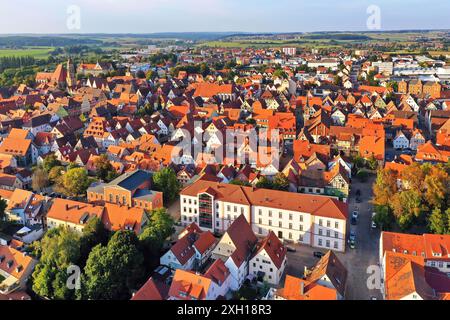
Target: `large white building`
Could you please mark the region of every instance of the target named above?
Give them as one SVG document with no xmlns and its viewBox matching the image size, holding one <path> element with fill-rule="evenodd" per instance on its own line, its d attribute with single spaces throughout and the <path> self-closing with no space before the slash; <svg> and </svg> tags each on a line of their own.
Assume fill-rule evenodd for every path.
<svg viewBox="0 0 450 320">
<path fill-rule="evenodd" d="M 271 229 L 280 239 L 337 251 L 345 251 L 346 230 L 348 205 L 332 197 L 294 193 L 226 184 L 202 180 L 198 181 L 184 189 L 180 195 L 181 199 L 180 203 L 182 223 L 185 226 L 193 222 L 197 223 L 202 229 L 217 233 L 224 233 L 235 219 L 242 214 L 252 227 L 253 232 L 259 236 L 266 236 Z"/>
</svg>

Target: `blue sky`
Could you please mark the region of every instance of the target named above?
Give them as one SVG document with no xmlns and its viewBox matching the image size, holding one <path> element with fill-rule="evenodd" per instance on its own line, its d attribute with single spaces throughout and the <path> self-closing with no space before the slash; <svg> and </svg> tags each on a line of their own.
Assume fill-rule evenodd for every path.
<svg viewBox="0 0 450 320">
<path fill-rule="evenodd" d="M 298 32 L 321 31 L 346 31 L 367 30 L 366 22 L 369 16 L 366 11 L 370 5 L 378 5 L 381 11 L 381 30 L 418 29 L 450 29 L 450 1 L 446 0 L 13 0 L 1 0 L 0 7 L 0 33 L 142 33 L 165 32 L 230 31 L 259 32 Z M 73 4 L 80 8 L 81 29 L 69 29 L 67 25 L 68 15 L 67 10 Z"/>
</svg>

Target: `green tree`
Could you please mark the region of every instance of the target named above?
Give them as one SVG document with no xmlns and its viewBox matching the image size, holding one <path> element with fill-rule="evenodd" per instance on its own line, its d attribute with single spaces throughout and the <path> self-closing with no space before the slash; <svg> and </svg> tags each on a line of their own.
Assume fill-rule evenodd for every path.
<svg viewBox="0 0 450 320">
<path fill-rule="evenodd" d="M 273 77 L 276 78 L 287 79 L 288 77 L 287 73 L 285 72 L 281 69 L 277 69 L 273 74 Z"/>
<path fill-rule="evenodd" d="M 286 176 L 282 173 L 280 172 L 275 175 L 273 181 L 273 185 L 276 190 L 288 191 L 289 187 L 289 181 Z"/>
<path fill-rule="evenodd" d="M 42 166 L 46 173 L 49 173 L 53 167 L 60 166 L 61 166 L 61 162 L 58 160 L 54 154 L 51 154 L 46 157 L 45 157 L 43 161 Z"/>
<path fill-rule="evenodd" d="M 181 188 L 181 186 L 173 169 L 166 167 L 159 171 L 154 174 L 153 178 L 154 188 L 158 191 L 163 192 L 164 201 L 169 203 L 173 201 L 177 196 Z"/>
<path fill-rule="evenodd" d="M 430 216 L 428 221 L 429 223 L 428 227 L 431 232 L 438 234 L 446 234 L 448 231 L 448 217 L 442 212 L 440 208 L 435 208 Z"/>
<path fill-rule="evenodd" d="M 355 155 L 352 160 L 353 163 L 356 169 L 363 168 L 365 163 L 364 157 L 363 159 L 361 156 L 357 155 Z"/>
<path fill-rule="evenodd" d="M 116 173 L 113 167 L 106 154 L 103 154 L 93 162 L 96 170 L 96 176 L 100 179 L 106 181 L 110 181 L 116 177 Z"/>
<path fill-rule="evenodd" d="M 33 172 L 32 179 L 32 189 L 37 192 L 41 192 L 42 190 L 43 189 L 49 185 L 49 180 L 47 172 L 39 167 Z"/>
<path fill-rule="evenodd" d="M 424 211 L 422 206 L 421 197 L 419 193 L 413 190 L 408 190 L 398 193 L 393 196 L 391 206 L 393 210 L 394 216 L 396 217 L 398 225 L 404 230 L 410 227 L 413 222 L 415 218 L 419 217 Z"/>
<path fill-rule="evenodd" d="M 2 230 L 4 224 L 5 216 L 5 211 L 7 207 L 7 203 L 6 200 L 0 197 L 0 230 Z"/>
<path fill-rule="evenodd" d="M 49 172 L 48 176 L 49 180 L 53 183 L 56 183 L 60 177 L 64 174 L 65 170 L 64 167 L 60 166 L 54 166 Z"/>
<path fill-rule="evenodd" d="M 372 155 L 366 162 L 367 163 L 367 167 L 371 170 L 376 170 L 378 167 L 378 162 L 376 158 Z"/>
<path fill-rule="evenodd" d="M 142 107 L 138 110 L 138 114 L 142 117 L 146 115 L 152 115 L 154 112 L 155 111 L 153 106 L 149 102 L 145 103 L 143 107 Z"/>
<path fill-rule="evenodd" d="M 60 179 L 61 186 L 64 193 L 69 196 L 77 196 L 85 194 L 87 189 L 92 182 L 88 175 L 87 170 L 83 168 L 74 168 L 68 170 Z"/>
<path fill-rule="evenodd" d="M 63 227 L 48 231 L 41 241 L 35 244 L 34 254 L 39 258 L 39 262 L 32 275 L 32 288 L 35 293 L 41 296 L 56 299 L 69 299 L 73 298 L 74 292 L 69 290 L 66 285 L 67 273 L 67 268 L 71 265 L 77 265 L 80 257 L 80 235 L 76 232 Z"/>
<path fill-rule="evenodd" d="M 274 185 L 273 184 L 266 176 L 262 176 L 256 184 L 256 187 L 259 188 L 270 189 L 274 189 Z"/>
<path fill-rule="evenodd" d="M 104 225 L 98 217 L 94 216 L 89 220 L 83 229 L 82 234 L 80 240 L 80 266 L 84 266 L 93 247 L 99 244 L 106 245 L 108 241 L 109 235 L 109 231 L 105 229 Z"/>
<path fill-rule="evenodd" d="M 131 290 L 136 289 L 143 276 L 143 257 L 137 248 L 138 241 L 134 232 L 128 231 L 118 231 L 112 237 L 106 246 L 98 245 L 94 247 L 90 254 L 85 266 L 84 271 L 82 292 L 79 297 L 84 299 L 105 300 L 128 300 L 131 296 Z"/>
<path fill-rule="evenodd" d="M 246 186 L 250 186 L 252 185 L 248 182 L 237 179 L 234 179 L 230 181 L 229 184 L 235 185 Z"/>
<path fill-rule="evenodd" d="M 444 200 L 448 197 L 450 186 L 450 182 L 448 173 L 440 167 L 433 166 L 430 171 L 425 178 L 425 187 L 426 191 L 425 194 L 425 198 L 429 206 L 432 207 L 442 208 L 446 204 Z"/>
<path fill-rule="evenodd" d="M 391 202 L 392 197 L 397 193 L 397 182 L 394 174 L 391 170 L 387 169 L 378 170 L 376 180 L 373 186 L 373 190 L 374 196 L 372 201 L 375 205 L 384 206 L 389 206 Z"/>
<path fill-rule="evenodd" d="M 378 226 L 384 230 L 388 230 L 391 225 L 393 221 L 393 217 L 391 212 L 389 206 L 375 206 L 375 213 L 376 213 L 373 219 L 377 226 Z"/>
<path fill-rule="evenodd" d="M 163 246 L 165 240 L 173 234 L 174 230 L 174 221 L 165 208 L 160 208 L 152 211 L 149 215 L 149 222 L 140 235 L 139 239 L 144 246 L 147 252 L 151 254 L 159 257 L 159 253 Z"/>
</svg>

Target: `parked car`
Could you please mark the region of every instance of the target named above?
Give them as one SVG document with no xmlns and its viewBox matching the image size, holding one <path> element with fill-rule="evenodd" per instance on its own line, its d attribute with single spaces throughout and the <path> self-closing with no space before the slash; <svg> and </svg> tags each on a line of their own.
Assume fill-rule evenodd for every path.
<svg viewBox="0 0 450 320">
<path fill-rule="evenodd" d="M 289 252 L 296 252 L 296 249 L 292 247 L 288 246 L 287 245 L 286 250 Z"/>
<path fill-rule="evenodd" d="M 357 219 L 358 219 L 359 213 L 359 212 L 355 210 L 355 211 L 352 212 L 352 218 Z"/>
<path fill-rule="evenodd" d="M 356 247 L 356 241 L 350 241 L 349 247 L 352 249 L 355 249 Z"/>
<path fill-rule="evenodd" d="M 376 222 L 375 224 L 374 218 L 376 214 L 376 212 L 372 212 L 372 215 L 371 228 L 376 229 L 377 227 Z"/>
<path fill-rule="evenodd" d="M 354 241 L 356 241 L 356 233 L 353 229 L 352 231 L 351 229 L 349 237 L 349 242 Z"/>
<path fill-rule="evenodd" d="M 318 258 L 322 258 L 325 254 L 321 252 L 315 251 L 313 254 L 314 257 Z"/>
<path fill-rule="evenodd" d="M 357 219 L 353 217 L 351 217 L 351 225 L 357 225 Z"/>
<path fill-rule="evenodd" d="M 361 196 L 361 192 L 360 189 L 357 189 L 356 192 L 356 196 L 359 197 Z"/>
</svg>

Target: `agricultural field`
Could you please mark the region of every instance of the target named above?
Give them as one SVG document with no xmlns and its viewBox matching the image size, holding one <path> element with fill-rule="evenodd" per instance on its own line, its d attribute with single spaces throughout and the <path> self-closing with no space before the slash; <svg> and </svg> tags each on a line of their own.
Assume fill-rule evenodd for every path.
<svg viewBox="0 0 450 320">
<path fill-rule="evenodd" d="M 48 57 L 50 52 L 55 49 L 52 47 L 25 47 L 27 48 L 9 49 L 0 49 L 0 57 L 14 56 L 18 57 L 31 56 L 37 59 L 44 59 Z"/>
</svg>

